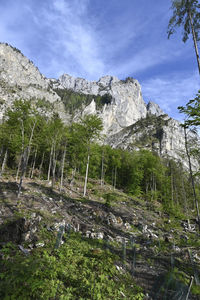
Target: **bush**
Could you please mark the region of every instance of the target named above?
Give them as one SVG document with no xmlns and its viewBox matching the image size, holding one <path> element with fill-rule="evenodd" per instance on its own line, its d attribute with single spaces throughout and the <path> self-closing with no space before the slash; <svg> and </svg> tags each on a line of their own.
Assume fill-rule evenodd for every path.
<svg viewBox="0 0 200 300">
<path fill-rule="evenodd" d="M 79 234 L 71 234 L 70 237 L 66 237 L 66 242 L 58 250 L 42 249 L 35 249 L 31 255 L 25 256 L 10 245 L 6 246 L 2 251 L 4 258 L 1 263 L 1 267 L 0 276 L 1 280 L 0 285 L 0 299 L 19 299 L 23 300 L 30 299 L 44 300 L 53 299 L 92 299 L 96 300 L 111 299 L 122 299 L 122 292 L 130 299 L 141 299 L 138 294 L 139 290 L 136 286 L 134 288 L 132 278 L 128 275 L 119 273 L 114 264 L 117 258 L 108 251 L 101 249 L 101 242 L 88 240 L 83 240 Z"/>
</svg>

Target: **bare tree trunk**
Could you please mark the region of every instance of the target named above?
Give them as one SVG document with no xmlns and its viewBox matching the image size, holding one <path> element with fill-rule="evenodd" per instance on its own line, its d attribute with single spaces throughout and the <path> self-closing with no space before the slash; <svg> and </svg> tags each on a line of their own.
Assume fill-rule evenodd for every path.
<svg viewBox="0 0 200 300">
<path fill-rule="evenodd" d="M 4 172 L 5 167 L 7 159 L 8 150 L 6 150 L 3 161 L 0 173 L 0 178 L 1 178 Z"/>
<path fill-rule="evenodd" d="M 114 166 L 112 169 L 112 185 L 114 188 Z"/>
<path fill-rule="evenodd" d="M 52 167 L 52 190 L 54 187 L 55 181 L 55 177 L 56 163 L 56 150 L 55 145 L 54 143 L 53 152 Z"/>
<path fill-rule="evenodd" d="M 70 186 L 72 186 L 74 182 L 74 180 L 76 173 L 76 166 L 72 171 L 72 178 L 70 184 Z"/>
<path fill-rule="evenodd" d="M 188 13 L 190 21 L 190 27 L 191 25 L 193 39 L 194 45 L 196 56 L 198 67 L 199 73 L 200 75 L 200 61 L 198 49 L 196 36 L 192 20 L 192 18 L 190 10 L 189 9 Z"/>
<path fill-rule="evenodd" d="M 18 190 L 17 198 L 19 198 L 21 191 L 24 177 L 26 170 L 27 163 L 28 151 L 28 147 L 27 147 L 22 155 L 22 168 L 21 172 L 20 181 L 19 185 Z"/>
<path fill-rule="evenodd" d="M 17 183 L 18 179 L 20 168 L 22 164 L 22 155 L 21 153 L 20 158 L 18 165 L 16 176 L 16 181 Z"/>
<path fill-rule="evenodd" d="M 30 136 L 28 145 L 27 150 L 28 151 L 27 154 L 26 168 L 27 168 L 28 163 L 31 149 L 31 145 L 33 136 L 36 123 L 36 122 L 35 120 L 31 131 L 31 135 Z M 24 177 L 25 175 L 26 177 L 26 170 L 25 171 Z"/>
<path fill-rule="evenodd" d="M 117 173 L 117 167 L 115 166 L 114 179 L 114 191 L 116 187 Z"/>
<path fill-rule="evenodd" d="M 2 145 L 0 152 L 0 159 L 3 155 L 4 147 Z"/>
<path fill-rule="evenodd" d="M 32 179 L 33 177 L 35 166 L 37 154 L 37 148 L 35 151 L 34 159 L 32 167 L 31 174 L 30 178 Z"/>
<path fill-rule="evenodd" d="M 53 141 L 52 143 L 50 155 L 49 164 L 48 172 L 48 176 L 47 179 L 49 183 L 50 180 L 50 176 L 52 161 L 53 147 Z"/>
<path fill-rule="evenodd" d="M 172 207 L 174 207 L 174 189 L 173 182 L 173 178 L 172 169 L 171 172 L 171 177 L 170 175 L 171 181 L 171 199 Z"/>
<path fill-rule="evenodd" d="M 101 186 L 105 185 L 104 184 L 104 150 L 102 153 L 102 160 L 101 173 Z"/>
<path fill-rule="evenodd" d="M 40 179 L 42 167 L 43 166 L 44 158 L 45 153 L 43 152 L 41 163 L 39 169 L 39 179 Z"/>
<path fill-rule="evenodd" d="M 188 300 L 189 298 L 190 291 L 193 283 L 194 278 L 195 277 L 191 276 L 189 285 L 187 294 L 185 300 Z"/>
<path fill-rule="evenodd" d="M 188 158 L 189 168 L 191 181 L 193 193 L 194 201 L 196 208 L 197 217 L 199 229 L 200 231 L 200 221 L 199 208 L 198 201 L 195 189 L 195 185 L 194 180 L 192 169 L 190 156 L 188 148 L 188 143 L 186 129 L 184 126 L 185 143 L 185 145 L 186 153 Z"/>
<path fill-rule="evenodd" d="M 16 182 L 18 181 L 19 171 L 20 173 L 20 168 L 22 168 L 23 159 L 24 151 L 24 127 L 23 120 L 21 120 L 21 124 L 22 140 L 22 147 L 20 159 L 18 166 L 17 172 L 16 175 Z"/>
<path fill-rule="evenodd" d="M 66 150 L 66 143 L 65 145 L 62 159 L 61 173 L 60 188 L 60 192 L 61 192 L 63 185 L 63 181 L 64 167 L 65 162 Z"/>
<path fill-rule="evenodd" d="M 28 146 L 27 146 L 22 155 L 22 169 L 21 173 L 19 186 L 18 191 L 17 197 L 19 198 L 23 182 L 24 177 L 26 173 L 27 168 L 28 160 L 30 153 L 31 144 L 33 136 L 34 130 L 36 123 L 36 121 L 35 121 L 32 128 L 31 133 L 29 140 Z M 24 127 L 23 129 L 23 134 L 24 132 Z M 23 122 L 22 123 L 23 125 Z"/>
<path fill-rule="evenodd" d="M 87 196 L 86 195 L 87 187 L 88 173 L 89 167 L 90 153 L 90 148 L 88 151 L 88 155 L 86 169 L 85 181 L 84 186 L 84 190 L 83 197 Z"/>
</svg>

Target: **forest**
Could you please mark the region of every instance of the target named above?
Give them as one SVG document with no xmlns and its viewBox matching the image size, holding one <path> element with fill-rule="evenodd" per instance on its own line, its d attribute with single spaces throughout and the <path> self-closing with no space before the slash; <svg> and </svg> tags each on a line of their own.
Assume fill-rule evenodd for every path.
<svg viewBox="0 0 200 300">
<path fill-rule="evenodd" d="M 113 186 L 113 188 L 121 189 L 131 195 L 136 195 L 140 197 L 144 197 L 147 202 L 151 203 L 157 201 L 161 203 L 164 210 L 170 213 L 185 212 L 195 208 L 194 205 L 191 181 L 188 170 L 178 163 L 170 158 L 162 159 L 155 153 L 146 150 L 134 151 L 129 151 L 121 149 L 113 149 L 108 145 L 103 144 L 105 137 L 100 134 L 103 127 L 102 122 L 97 116 L 91 115 L 83 117 L 80 122 L 69 125 L 65 125 L 58 115 L 54 114 L 52 115 L 50 110 L 45 104 L 41 110 L 41 104 L 42 100 L 36 101 L 34 105 L 30 101 L 16 100 L 13 104 L 11 108 L 7 110 L 4 120 L 0 126 L 1 161 L 1 177 L 11 174 L 19 185 L 18 197 L 20 193 L 24 177 L 33 178 L 37 178 L 51 182 L 52 189 L 56 184 L 61 191 L 65 182 L 73 184 L 74 178 L 78 176 L 84 179 L 84 191 L 83 196 L 86 196 L 88 177 L 98 181 L 100 185 L 107 183 Z M 198 172 L 195 178 L 198 179 Z"/>
</svg>

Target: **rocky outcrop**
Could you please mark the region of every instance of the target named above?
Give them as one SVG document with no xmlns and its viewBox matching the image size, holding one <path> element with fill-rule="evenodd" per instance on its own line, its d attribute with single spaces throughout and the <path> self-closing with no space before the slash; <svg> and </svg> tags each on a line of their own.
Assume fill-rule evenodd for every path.
<svg viewBox="0 0 200 300">
<path fill-rule="evenodd" d="M 172 158 L 178 162 L 182 162 L 185 167 L 188 168 L 188 161 L 186 156 L 185 145 L 184 130 L 182 126 L 181 128 L 181 123 L 171 118 L 167 115 L 162 115 L 158 116 L 154 115 L 148 115 L 147 118 L 142 119 L 132 125 L 109 137 L 108 136 L 106 142 L 114 148 L 118 148 L 132 150 L 146 149 L 158 153 L 159 156 L 166 158 Z M 195 143 L 198 147 L 200 142 L 199 137 L 196 132 L 188 132 L 188 140 L 194 147 Z M 194 169 L 197 170 L 199 165 L 198 162 L 192 159 L 192 164 Z"/>
<path fill-rule="evenodd" d="M 159 105 L 151 101 L 149 101 L 149 103 L 147 105 L 147 113 L 150 115 L 154 115 L 158 116 L 163 115 L 165 114 L 161 108 L 160 109 Z"/>
<path fill-rule="evenodd" d="M 2 119 L 4 113 L 7 107 L 9 107 L 15 99 L 44 99 L 49 102 L 53 104 L 54 107 L 63 118 L 64 109 L 59 96 L 49 87 L 49 83 L 47 79 L 40 73 L 37 67 L 17 49 L 8 45 L 8 44 L 1 43 L 0 46 L 0 119 Z"/>
<path fill-rule="evenodd" d="M 80 78 L 75 78 L 67 74 L 63 74 L 57 81 L 55 79 L 49 80 L 51 87 L 55 89 L 65 89 L 72 90 L 77 93 L 87 94 L 96 96 L 98 95 L 102 96 L 106 94 L 110 95 L 112 98 L 111 103 L 104 105 L 101 111 L 97 109 L 94 101 L 91 102 L 81 113 L 82 114 L 98 114 L 102 118 L 104 126 L 104 134 L 111 135 L 130 125 L 134 123 L 141 118 L 145 117 L 147 113 L 146 105 L 142 97 L 141 87 L 137 80 L 132 78 L 128 78 L 124 81 L 117 78 L 113 76 L 105 76 L 101 78 L 97 81 L 88 81 L 84 79 Z M 75 119 L 80 116 L 80 114 L 80 112 L 76 112 Z"/>
</svg>

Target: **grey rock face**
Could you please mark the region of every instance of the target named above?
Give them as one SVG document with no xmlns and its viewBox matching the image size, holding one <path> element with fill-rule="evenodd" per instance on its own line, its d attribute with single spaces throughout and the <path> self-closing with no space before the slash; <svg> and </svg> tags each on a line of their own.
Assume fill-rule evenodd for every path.
<svg viewBox="0 0 200 300">
<path fill-rule="evenodd" d="M 165 114 L 159 106 L 159 105 L 151 101 L 147 104 L 147 113 L 151 115 L 155 115 L 158 116 L 163 115 Z"/>
<path fill-rule="evenodd" d="M 60 114 L 62 117 L 64 109 L 59 97 L 49 86 L 49 82 L 39 71 L 30 60 L 25 57 L 19 50 L 10 46 L 6 44 L 0 44 L 0 119 L 2 119 L 4 113 L 6 108 L 12 104 L 13 100 L 21 98 L 24 99 L 38 98 L 47 100 L 51 103 L 53 103 L 55 108 Z"/>
<path fill-rule="evenodd" d="M 114 148 L 120 148 L 124 149 L 133 150 L 145 149 L 156 152 L 162 157 L 175 159 L 178 162 L 182 162 L 185 167 L 188 168 L 188 161 L 186 156 L 185 145 L 184 130 L 182 126 L 181 128 L 181 123 L 173 119 L 166 115 L 157 116 L 151 116 L 140 120 L 134 124 L 107 138 L 106 142 Z M 196 133 L 192 132 L 188 132 L 188 140 L 192 145 L 200 143 L 199 137 Z M 197 170 L 199 165 L 196 160 L 192 160 L 192 163 L 194 170 Z"/>
<path fill-rule="evenodd" d="M 91 82 L 81 78 L 75 78 L 64 73 L 57 82 L 53 81 L 51 82 L 54 88 L 66 89 L 70 89 L 76 92 L 80 92 L 84 94 L 99 95 L 103 95 L 107 94 L 111 95 L 112 99 L 111 104 L 105 104 L 102 111 L 98 112 L 95 106 L 95 103 L 91 103 L 83 112 L 83 114 L 87 113 L 87 114 L 91 113 L 92 114 L 97 113 L 102 118 L 104 126 L 104 134 L 111 135 L 119 131 L 123 128 L 128 126 L 134 123 L 141 118 L 145 117 L 147 113 L 146 105 L 142 97 L 141 88 L 137 80 L 133 79 L 132 78 L 126 81 L 119 80 L 119 79 L 113 76 L 105 76 L 96 81 Z"/>
</svg>

